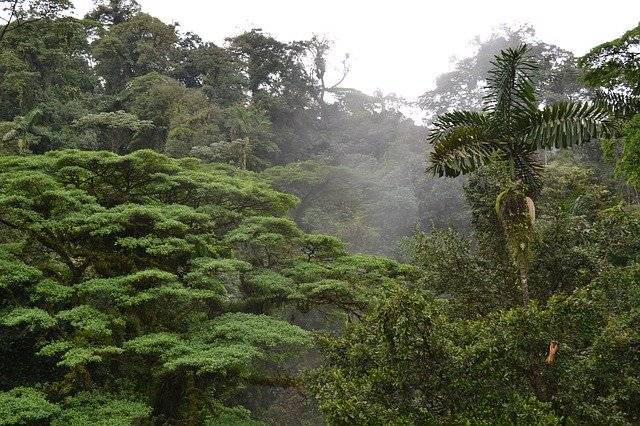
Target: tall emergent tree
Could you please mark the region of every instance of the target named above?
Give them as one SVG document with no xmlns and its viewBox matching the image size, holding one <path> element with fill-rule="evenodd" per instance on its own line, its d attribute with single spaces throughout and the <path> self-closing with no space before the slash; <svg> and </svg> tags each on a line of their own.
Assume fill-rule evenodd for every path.
<svg viewBox="0 0 640 426">
<path fill-rule="evenodd" d="M 607 110 L 597 105 L 577 102 L 561 102 L 541 107 L 536 98 L 532 80 L 536 72 L 536 64 L 529 58 L 527 45 L 504 50 L 496 57 L 488 74 L 483 110 L 479 112 L 465 111 L 454 111 L 440 115 L 434 122 L 429 138 L 434 147 L 430 155 L 429 171 L 435 175 L 453 177 L 472 172 L 485 164 L 495 161 L 503 162 L 508 168 L 510 181 L 496 200 L 496 208 L 502 224 L 508 251 L 514 264 L 518 270 L 524 306 L 528 307 L 529 300 L 527 275 L 532 235 L 531 229 L 535 215 L 532 198 L 539 192 L 541 185 L 540 174 L 542 165 L 535 152 L 539 149 L 566 148 L 589 141 L 607 131 L 609 127 Z"/>
</svg>

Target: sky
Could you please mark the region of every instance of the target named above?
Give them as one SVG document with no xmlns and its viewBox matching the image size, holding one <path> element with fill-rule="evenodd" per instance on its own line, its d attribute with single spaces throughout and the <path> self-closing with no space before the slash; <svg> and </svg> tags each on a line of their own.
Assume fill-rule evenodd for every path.
<svg viewBox="0 0 640 426">
<path fill-rule="evenodd" d="M 640 0 L 440 0 L 436 1 L 400 0 L 223 0 L 138 0 L 144 11 L 167 22 L 179 22 L 181 31 L 195 32 L 205 40 L 223 44 L 225 38 L 253 28 L 260 28 L 278 39 L 286 41 L 309 39 L 316 33 L 334 41 L 334 72 L 338 73 L 341 58 L 349 52 L 350 72 L 342 86 L 357 89 L 370 94 L 377 90 L 387 93 L 395 93 L 411 101 L 433 86 L 435 78 L 452 67 L 452 58 L 468 56 L 472 53 L 471 40 L 477 35 L 485 36 L 502 23 L 533 24 L 540 39 L 581 55 L 594 46 L 617 37 L 640 22 Z M 77 11 L 83 13 L 91 8 L 91 0 L 75 0 Z"/>
</svg>

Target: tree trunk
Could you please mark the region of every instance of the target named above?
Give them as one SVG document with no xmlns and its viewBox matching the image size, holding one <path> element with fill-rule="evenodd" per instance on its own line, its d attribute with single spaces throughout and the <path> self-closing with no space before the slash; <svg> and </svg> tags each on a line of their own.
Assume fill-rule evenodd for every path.
<svg viewBox="0 0 640 426">
<path fill-rule="evenodd" d="M 240 168 L 243 170 L 247 170 L 247 159 L 248 155 L 249 143 L 248 139 L 244 139 L 242 145 L 242 151 Z"/>
<path fill-rule="evenodd" d="M 523 297 L 523 304 L 525 309 L 528 309 L 529 305 L 529 301 L 528 276 L 528 268 L 524 265 L 519 265 L 519 276 Z"/>
<path fill-rule="evenodd" d="M 535 206 L 533 200 L 522 193 L 521 190 L 507 189 L 500 194 L 496 200 L 496 213 L 503 229 L 506 240 L 507 251 L 512 262 L 518 272 L 518 279 L 522 291 L 523 299 L 523 303 L 525 310 L 529 307 L 529 297 L 528 278 L 529 264 L 531 256 L 531 245 L 533 237 L 533 227 L 535 219 Z"/>
</svg>

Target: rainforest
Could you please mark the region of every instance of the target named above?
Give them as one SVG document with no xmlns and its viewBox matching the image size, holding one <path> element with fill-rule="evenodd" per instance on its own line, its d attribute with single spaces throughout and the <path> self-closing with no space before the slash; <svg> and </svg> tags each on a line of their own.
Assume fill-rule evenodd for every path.
<svg viewBox="0 0 640 426">
<path fill-rule="evenodd" d="M 579 55 L 538 37 L 533 25 L 504 25 L 473 41 L 470 55 L 455 59 L 414 101 L 393 93 L 360 91 L 347 85 L 354 66 L 349 55 L 336 56 L 332 38 L 316 35 L 295 41 L 260 28 L 244 29 L 216 43 L 153 15 L 154 7 L 131 0 L 95 0 L 86 13 L 70 0 L 0 0 L 0 425 L 480 425 L 485 424 L 640 425 L 640 26 L 625 28 Z M 393 71 L 402 80 L 402 66 Z"/>
</svg>

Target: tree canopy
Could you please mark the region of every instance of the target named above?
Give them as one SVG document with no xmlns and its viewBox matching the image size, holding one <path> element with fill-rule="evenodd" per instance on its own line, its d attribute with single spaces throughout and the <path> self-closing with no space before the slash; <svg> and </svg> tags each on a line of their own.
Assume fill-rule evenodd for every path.
<svg viewBox="0 0 640 426">
<path fill-rule="evenodd" d="M 488 38 L 475 37 L 470 57 L 458 58 L 417 101 L 381 91 L 365 93 L 348 86 L 352 58 L 322 35 L 285 40 L 259 28 L 246 29 L 214 43 L 154 16 L 152 5 L 131 0 L 95 0 L 93 9 L 80 18 L 69 0 L 0 0 L 0 405 L 0 425 L 113 425 L 640 424 L 640 316 L 640 96 L 637 27 L 595 47 L 582 57 L 537 37 L 531 25 L 498 27 Z"/>
<path fill-rule="evenodd" d="M 194 159 L 173 160 L 152 151 L 138 151 L 125 157 L 104 151 L 86 152 L 70 150 L 29 157 L 2 156 L 0 223 L 5 231 L 0 250 L 2 269 L 2 363 L 14 367 L 3 376 L 1 387 L 17 388 L 1 397 L 12 399 L 7 415 L 26 421 L 33 415 L 59 423 L 82 423 L 93 407 L 107 419 L 117 406 L 123 422 L 133 419 L 212 421 L 234 409 L 230 399 L 244 383 L 268 381 L 269 365 L 312 343 L 308 332 L 279 318 L 278 313 L 285 305 L 307 310 L 315 306 L 338 306 L 351 313 L 361 311 L 367 294 L 380 293 L 394 280 L 411 275 L 411 269 L 391 262 L 346 255 L 338 241 L 327 236 L 306 235 L 283 214 L 298 202 L 295 197 L 274 191 L 252 174 L 227 167 L 204 164 Z M 19 409 L 40 400 L 46 401 L 36 413 Z"/>
</svg>

